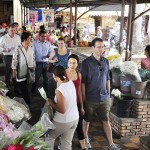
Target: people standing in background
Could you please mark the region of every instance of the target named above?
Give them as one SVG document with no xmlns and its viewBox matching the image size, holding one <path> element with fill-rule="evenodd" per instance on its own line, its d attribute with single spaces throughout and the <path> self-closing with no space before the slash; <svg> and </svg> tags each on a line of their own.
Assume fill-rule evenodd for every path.
<svg viewBox="0 0 150 150">
<path fill-rule="evenodd" d="M 13 25 L 15 26 L 16 30 L 16 34 L 18 34 L 18 30 L 19 24 L 18 22 L 14 22 Z"/>
<path fill-rule="evenodd" d="M 69 36 L 69 32 L 67 31 L 67 27 L 63 26 L 62 29 L 61 35 L 63 39 L 64 38 L 65 38 Z"/>
<path fill-rule="evenodd" d="M 48 99 L 48 104 L 56 110 L 55 115 L 54 113 L 53 123 L 56 128 L 54 130 L 50 130 L 49 132 L 50 138 L 51 147 L 49 148 L 52 150 L 54 150 L 54 143 L 56 138 L 60 136 L 61 136 L 60 141 L 61 139 L 61 146 L 62 150 L 72 150 L 72 141 L 75 130 L 76 129 L 79 117 L 78 109 L 77 107 L 77 103 L 76 98 L 77 100 L 76 94 L 76 90 L 74 84 L 71 80 L 66 80 L 65 75 L 65 70 L 62 66 L 58 66 L 54 68 L 53 79 L 56 81 L 58 86 L 55 92 L 55 95 L 54 102 L 50 99 Z"/>
<path fill-rule="evenodd" d="M 42 74 L 43 76 L 43 86 L 48 96 L 49 94 L 49 77 L 47 69 L 49 62 L 49 58 L 51 51 L 51 46 L 49 42 L 47 41 L 46 40 L 47 33 L 43 30 L 39 32 L 39 40 L 34 40 L 32 46 L 33 44 L 33 49 L 35 53 L 36 66 L 35 73 L 35 81 L 32 86 L 32 92 L 35 93 L 36 91 L 36 87 L 39 80 Z"/>
<path fill-rule="evenodd" d="M 107 59 L 102 56 L 102 55 L 104 51 L 104 45 L 103 40 L 99 38 L 95 38 L 92 42 L 92 55 L 83 61 L 81 66 L 82 82 L 82 93 L 83 97 L 85 114 L 84 117 L 84 130 L 85 140 L 87 147 L 88 148 L 92 148 L 92 147 L 89 140 L 88 135 L 89 126 L 92 119 L 92 117 L 95 111 L 97 112 L 98 119 L 102 121 L 103 128 L 107 138 L 109 145 L 109 146 L 108 150 L 120 150 L 120 149 L 117 145 L 113 143 L 112 132 L 112 131 L 109 120 L 109 114 L 111 105 L 110 92 L 110 83 L 109 68 L 109 64 Z"/>
<path fill-rule="evenodd" d="M 82 33 L 82 37 L 84 41 L 88 41 L 89 37 L 89 33 L 90 35 L 88 25 L 84 25 Z"/>
<path fill-rule="evenodd" d="M 42 26 L 41 24 L 39 33 L 35 34 L 34 38 L 35 40 L 39 40 L 40 34 L 39 36 L 40 31 L 45 31 L 46 32 L 45 28 L 43 24 Z M 47 41 L 52 45 L 54 41 L 50 38 L 50 36 L 46 33 L 46 39 L 45 40 Z"/>
<path fill-rule="evenodd" d="M 49 62 L 54 63 L 55 66 L 59 66 L 58 65 L 62 66 L 66 69 L 68 66 L 68 58 L 71 53 L 71 52 L 70 50 L 66 48 L 64 39 L 63 38 L 59 38 L 58 41 L 58 48 L 57 48 L 51 52 L 49 59 Z"/>
<path fill-rule="evenodd" d="M 83 131 L 83 126 L 82 124 L 84 112 L 83 105 L 82 95 L 81 86 L 81 74 L 78 70 L 77 72 L 77 68 L 79 61 L 79 59 L 77 55 L 75 54 L 71 54 L 68 58 L 68 68 L 66 70 L 66 79 L 69 80 L 67 81 L 72 80 L 74 84 L 76 89 L 77 99 L 77 103 L 79 114 L 79 119 L 78 124 L 76 129 L 79 142 L 82 149 L 86 149 L 85 140 L 84 134 Z"/>
<path fill-rule="evenodd" d="M 3 53 L 4 56 L 3 57 L 4 64 L 5 70 L 5 82 L 7 86 L 10 86 L 11 84 L 11 77 L 12 73 L 11 75 L 12 71 L 11 67 L 12 61 L 12 56 L 14 53 L 15 48 L 19 45 L 21 44 L 21 40 L 19 36 L 19 35 L 16 34 L 16 27 L 12 24 L 13 25 L 9 25 L 8 28 L 8 33 L 1 37 L 0 40 L 0 53 Z"/>
<path fill-rule="evenodd" d="M 24 99 L 27 104 L 30 104 L 31 100 L 30 99 L 29 87 L 27 83 L 27 68 L 29 67 L 31 69 L 35 70 L 35 55 L 33 50 L 31 46 L 31 33 L 27 32 L 23 32 L 21 35 L 21 45 L 16 48 L 15 51 L 13 55 L 12 63 L 13 77 L 16 81 L 17 87 L 20 89 L 22 98 Z"/>
<path fill-rule="evenodd" d="M 80 39 L 80 32 L 78 28 L 77 30 L 76 38 L 76 42 L 77 46 Z M 75 29 L 74 31 L 74 35 L 72 39 L 74 42 L 75 45 Z"/>
<path fill-rule="evenodd" d="M 102 38 L 102 34 L 103 36 L 102 32 L 101 28 L 102 30 L 101 26 L 98 26 L 96 32 L 96 37 Z"/>
<path fill-rule="evenodd" d="M 144 53 L 146 56 L 146 58 L 142 58 L 141 61 L 141 67 L 142 69 L 146 69 L 150 71 L 150 45 L 147 45 L 145 48 Z"/>
</svg>

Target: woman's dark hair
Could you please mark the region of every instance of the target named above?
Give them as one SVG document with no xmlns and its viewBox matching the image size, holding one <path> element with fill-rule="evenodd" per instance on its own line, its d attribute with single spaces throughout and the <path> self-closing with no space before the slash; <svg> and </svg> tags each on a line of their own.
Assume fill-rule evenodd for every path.
<svg viewBox="0 0 150 150">
<path fill-rule="evenodd" d="M 22 26 L 22 28 L 25 32 L 26 31 L 26 27 L 24 26 Z"/>
<path fill-rule="evenodd" d="M 62 33 L 65 28 L 67 29 L 64 25 L 62 28 Z"/>
<path fill-rule="evenodd" d="M 64 38 L 61 37 L 57 40 L 60 41 L 64 41 L 65 42 Z"/>
<path fill-rule="evenodd" d="M 21 35 L 21 42 L 22 42 L 26 41 L 29 37 L 30 35 L 31 37 L 31 33 L 29 32 L 23 32 Z"/>
<path fill-rule="evenodd" d="M 147 45 L 145 48 L 145 50 L 148 54 L 150 57 L 150 45 Z"/>
<path fill-rule="evenodd" d="M 96 38 L 91 42 L 91 46 L 95 46 L 95 43 L 98 42 L 102 42 L 104 41 L 100 38 Z"/>
<path fill-rule="evenodd" d="M 59 65 L 60 66 L 56 66 L 53 71 L 53 74 L 58 77 L 59 77 L 61 81 L 64 81 L 65 79 L 65 73 L 66 75 L 65 68 L 64 67 Z"/>
<path fill-rule="evenodd" d="M 39 27 L 40 31 L 44 31 L 45 29 L 44 25 L 42 25 Z"/>
<path fill-rule="evenodd" d="M 79 63 L 79 57 L 75 54 L 71 54 L 70 56 L 69 54 L 68 61 L 71 57 L 72 58 L 77 60 L 77 63 Z"/>
</svg>

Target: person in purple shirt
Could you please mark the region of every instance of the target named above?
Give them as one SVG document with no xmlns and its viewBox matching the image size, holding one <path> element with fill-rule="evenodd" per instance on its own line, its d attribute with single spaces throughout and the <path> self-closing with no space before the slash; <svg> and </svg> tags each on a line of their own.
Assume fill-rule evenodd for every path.
<svg viewBox="0 0 150 150">
<path fill-rule="evenodd" d="M 50 55 L 51 50 L 51 46 L 49 42 L 45 40 L 46 38 L 46 34 L 48 34 L 44 31 L 40 31 L 39 34 L 39 40 L 34 40 L 33 43 L 33 48 L 35 52 L 36 67 L 35 72 L 35 83 L 33 83 L 32 88 L 32 92 L 35 93 L 36 91 L 36 87 L 40 77 L 41 77 L 42 74 L 43 76 L 43 85 L 45 92 L 46 90 L 47 96 L 49 92 L 49 75 L 47 69 L 49 62 L 48 60 Z"/>
<path fill-rule="evenodd" d="M 104 45 L 103 40 L 99 38 L 95 38 L 92 42 L 92 55 L 83 61 L 81 65 L 82 83 L 82 91 L 84 106 L 85 113 L 84 118 L 85 121 L 84 125 L 84 129 L 85 141 L 87 148 L 92 148 L 88 136 L 88 131 L 90 122 L 95 111 L 97 112 L 97 116 L 102 122 L 103 127 L 109 144 L 109 146 L 108 150 L 118 150 L 120 149 L 117 145 L 113 143 L 112 135 L 112 131 L 109 120 L 109 114 L 111 105 L 110 94 L 110 85 L 109 68 L 109 64 L 107 59 L 102 56 L 104 51 Z"/>
</svg>

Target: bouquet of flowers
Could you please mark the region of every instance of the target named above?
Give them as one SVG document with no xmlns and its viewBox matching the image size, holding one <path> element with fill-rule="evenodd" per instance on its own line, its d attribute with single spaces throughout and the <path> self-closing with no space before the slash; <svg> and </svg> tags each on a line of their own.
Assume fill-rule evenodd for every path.
<svg viewBox="0 0 150 150">
<path fill-rule="evenodd" d="M 113 89 L 111 93 L 113 95 L 115 95 L 113 96 L 119 99 L 122 99 L 122 93 L 117 89 Z"/>
<path fill-rule="evenodd" d="M 31 117 L 30 112 L 28 108 L 22 104 L 14 100 L 9 98 L 10 97 L 6 97 L 0 96 L 0 111 L 6 114 L 7 114 L 7 115 L 11 121 L 15 123 L 23 120 L 27 120 L 31 118 L 29 117 Z"/>
<path fill-rule="evenodd" d="M 141 81 L 141 78 L 139 73 L 138 70 L 137 64 L 133 61 L 126 61 L 122 63 L 121 68 L 120 68 L 122 73 L 125 75 L 130 79 L 134 81 Z"/>
<path fill-rule="evenodd" d="M 111 71 L 113 68 L 119 68 L 120 70 L 120 65 L 121 67 L 123 60 L 122 62 L 122 58 L 120 54 L 118 53 L 119 54 L 112 55 L 107 57 L 107 58 L 109 62 L 109 66 Z"/>
</svg>

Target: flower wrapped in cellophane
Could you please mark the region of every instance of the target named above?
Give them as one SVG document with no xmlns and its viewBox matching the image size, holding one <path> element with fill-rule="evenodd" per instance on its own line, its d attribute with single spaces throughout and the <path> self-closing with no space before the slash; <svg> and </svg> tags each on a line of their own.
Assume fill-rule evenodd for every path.
<svg viewBox="0 0 150 150">
<path fill-rule="evenodd" d="M 121 66 L 123 61 L 121 56 L 118 52 L 117 54 L 111 55 L 107 57 L 107 58 L 109 62 L 109 66 L 111 71 L 113 68 L 120 68 L 120 66 Z"/>
<path fill-rule="evenodd" d="M 9 90 L 6 88 L 6 84 L 2 81 L 0 81 L 0 95 L 5 96 Z"/>
<path fill-rule="evenodd" d="M 122 73 L 128 78 L 133 81 L 141 81 L 141 78 L 139 73 L 137 64 L 133 61 L 126 61 L 124 62 L 123 62 L 120 68 Z"/>
<path fill-rule="evenodd" d="M 29 109 L 24 105 L 14 100 L 9 98 L 10 97 L 5 97 L 0 95 L 0 111 L 6 114 L 13 123 L 20 122 L 18 121 L 26 120 L 30 119 L 31 115 Z"/>
</svg>

